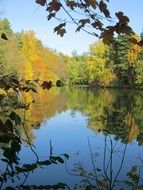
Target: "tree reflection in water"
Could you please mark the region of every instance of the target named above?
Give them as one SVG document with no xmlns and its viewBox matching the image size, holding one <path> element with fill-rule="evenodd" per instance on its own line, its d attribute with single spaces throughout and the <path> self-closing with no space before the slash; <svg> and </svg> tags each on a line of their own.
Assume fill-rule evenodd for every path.
<svg viewBox="0 0 143 190">
<path fill-rule="evenodd" d="M 75 189 L 88 189 L 92 190 L 96 189 L 101 190 L 113 190 L 120 189 L 124 190 L 129 189 L 143 189 L 142 169 L 143 165 L 137 166 L 138 165 L 132 166 L 131 170 L 126 173 L 126 176 L 129 178 L 126 180 L 122 180 L 118 179 L 122 169 L 123 169 L 125 156 L 127 147 L 128 146 L 127 144 L 123 145 L 124 144 L 121 145 L 119 141 L 115 141 L 110 138 L 112 137 L 106 136 L 105 137 L 104 142 L 105 140 L 104 155 L 103 160 L 103 164 L 99 169 L 97 164 L 96 166 L 96 160 L 94 160 L 93 152 L 92 152 L 90 144 L 89 145 L 90 152 L 91 156 L 91 160 L 93 168 L 93 170 L 88 172 L 80 162 L 75 164 L 74 167 L 74 171 L 70 172 L 67 166 L 67 172 L 71 175 L 77 176 L 81 176 L 82 178 L 81 183 L 75 185 Z M 120 163 L 116 163 L 116 156 L 120 157 Z M 119 165 L 118 169 L 117 170 L 117 165 Z M 88 143 L 90 143 L 89 140 L 88 138 Z M 117 144 L 119 143 L 120 145 Z"/>
<path fill-rule="evenodd" d="M 34 172 L 36 169 L 54 164 L 63 164 L 65 160 L 69 158 L 68 154 L 62 154 L 58 156 L 53 155 L 52 150 L 52 146 L 50 142 L 49 156 L 44 160 L 40 160 L 38 155 L 35 150 L 35 148 L 32 144 L 27 129 L 30 125 L 26 118 L 26 113 L 29 108 L 29 104 L 22 102 L 17 95 L 18 92 L 21 92 L 22 84 L 27 93 L 31 88 L 32 84 L 32 90 L 35 86 L 33 83 L 29 84 L 32 81 L 25 81 L 28 82 L 23 84 L 18 81 L 6 75 L 4 83 L 2 78 L 0 81 L 3 85 L 4 90 L 3 94 L 0 94 L 0 144 L 1 158 L 0 162 L 1 166 L 0 177 L 0 189 L 36 189 L 34 188 L 43 189 L 56 189 L 63 188 L 61 189 L 70 188 L 64 183 L 58 183 L 55 185 L 48 185 L 36 187 L 37 186 L 24 186 L 26 181 L 29 176 L 30 172 Z M 22 164 L 19 155 L 22 148 L 22 144 L 25 142 L 28 145 L 35 157 L 33 162 L 27 163 Z M 13 89 L 9 92 L 4 88 L 7 88 L 7 81 L 11 83 L 11 87 L 8 87 Z M 23 114 L 19 113 L 18 110 L 22 110 Z M 23 94 L 24 90 L 22 89 Z M 17 180 L 19 181 L 17 184 Z"/>
<path fill-rule="evenodd" d="M 35 156 L 35 161 L 32 163 L 30 163 L 21 165 L 19 156 L 18 155 L 21 149 L 21 140 L 20 138 L 15 136 L 11 136 L 9 142 L 5 143 L 4 141 L 0 141 L 3 144 L 1 148 L 3 151 L 2 150 L 3 158 L 1 159 L 3 166 L 3 171 L 1 171 L 0 176 L 0 189 L 12 189 L 39 189 L 69 189 L 69 187 L 64 183 L 58 183 L 55 185 L 48 185 L 34 186 L 36 185 L 26 186 L 24 185 L 31 171 L 33 173 L 36 169 L 49 166 L 53 164 L 62 164 L 66 161 L 64 160 L 69 158 L 69 155 L 65 153 L 58 156 L 53 155 L 52 150 L 52 146 L 50 142 L 50 148 L 49 152 L 50 152 L 49 158 L 48 156 L 46 160 L 39 160 L 39 158 L 37 154 L 34 149 L 33 145 L 29 143 L 28 144 L 31 150 Z M 13 183 L 17 183 L 15 179 L 18 179 L 20 185 L 17 185 L 13 187 L 13 185 L 11 186 L 7 185 L 11 182 Z M 5 139 L 7 139 L 7 136 L 4 136 Z"/>
<path fill-rule="evenodd" d="M 9 114 L 10 120 L 12 120 L 13 124 L 13 128 L 3 128 L 3 125 L 0 126 L 1 160 L 0 189 L 73 189 L 67 182 L 60 182 L 54 185 L 40 185 L 34 184 L 26 185 L 26 182 L 30 174 L 35 172 L 40 168 L 44 168 L 53 165 L 65 164 L 68 174 L 75 176 L 80 177 L 80 183 L 74 185 L 74 189 L 83 189 L 89 190 L 94 189 L 102 190 L 135 189 L 143 189 L 143 182 L 142 175 L 143 177 L 142 164 L 143 162 L 142 155 L 138 155 L 138 159 L 140 160 L 140 164 L 136 164 L 127 169 L 126 156 L 129 145 L 135 138 L 139 144 L 142 144 L 143 140 L 142 140 L 140 123 L 142 121 L 139 115 L 141 109 L 137 108 L 138 103 L 134 95 L 119 94 L 113 98 L 106 92 L 100 94 L 96 93 L 94 94 L 88 91 L 84 91 L 82 97 L 82 91 L 80 90 L 72 91 L 67 95 L 63 92 L 58 98 L 60 97 L 64 106 L 60 106 L 60 111 L 69 109 L 82 112 L 86 115 L 89 115 L 88 122 L 88 127 L 95 131 L 97 134 L 102 136 L 103 142 L 102 151 L 101 155 L 95 154 L 95 147 L 91 141 L 90 137 L 87 138 L 87 141 L 90 158 L 88 161 L 92 166 L 92 170 L 86 168 L 82 162 L 76 163 L 74 164 L 74 168 L 71 172 L 68 167 L 69 155 L 65 153 L 57 156 L 54 155 L 52 151 L 52 144 L 50 144 L 49 154 L 46 159 L 41 160 L 36 152 L 36 148 L 32 143 L 33 135 L 31 138 L 32 129 L 27 126 L 30 119 L 25 117 L 25 114 L 33 115 L 24 110 L 26 113 L 22 115 L 21 122 L 17 114 L 13 116 Z M 20 156 L 19 157 L 23 142 L 27 144 L 31 150 L 34 156 L 34 160 L 27 163 L 22 163 Z M 51 111 L 56 110 L 57 102 L 53 105 L 54 100 L 46 109 Z M 16 122 L 20 122 L 18 127 L 14 125 Z M 105 96 L 101 100 L 101 94 Z M 80 93 L 80 104 L 78 99 Z M 84 101 L 86 95 L 88 95 L 86 100 Z M 50 109 L 52 104 L 54 109 Z M 98 165 L 99 161 L 103 163 Z M 71 97 L 69 101 L 67 97 Z M 66 98 L 63 101 L 62 97 Z M 7 120 L 2 120 L 9 122 Z M 7 122 L 7 126 L 9 126 Z M 124 174 L 124 176 L 120 175 Z M 124 95 L 124 102 L 123 98 Z"/>
<path fill-rule="evenodd" d="M 137 159 L 140 159 L 140 165 L 133 165 L 129 171 L 125 171 L 128 173 L 124 173 L 124 176 L 121 176 L 123 172 L 121 171 L 129 164 L 125 162 L 125 157 L 127 150 L 128 145 L 131 141 L 133 131 L 135 126 L 134 115 L 134 101 L 132 96 L 130 97 L 133 99 L 126 101 L 126 109 L 123 109 L 123 107 L 120 107 L 120 101 L 115 101 L 112 107 L 104 106 L 103 116 L 102 114 L 95 120 L 92 118 L 93 120 L 98 122 L 99 126 L 103 126 L 101 130 L 97 125 L 98 133 L 102 133 L 104 136 L 104 143 L 103 154 L 100 158 L 94 157 L 94 148 L 91 147 L 90 140 L 88 136 L 88 145 L 90 153 L 91 160 L 93 171 L 87 171 L 82 163 L 75 163 L 74 167 L 73 172 L 69 171 L 66 165 L 67 172 L 71 175 L 80 176 L 82 177 L 81 183 L 76 185 L 74 189 L 99 190 L 117 190 L 115 189 L 121 190 L 132 189 L 136 190 L 143 189 L 143 164 L 142 166 L 143 161 L 140 154 Z M 103 160 L 102 166 L 98 167 L 97 160 L 99 159 Z M 100 120 L 100 125 L 99 123 Z"/>
</svg>

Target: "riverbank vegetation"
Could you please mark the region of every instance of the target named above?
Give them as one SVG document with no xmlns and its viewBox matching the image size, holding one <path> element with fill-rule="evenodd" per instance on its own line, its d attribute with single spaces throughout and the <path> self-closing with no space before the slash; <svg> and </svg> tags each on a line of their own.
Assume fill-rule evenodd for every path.
<svg viewBox="0 0 143 190">
<path fill-rule="evenodd" d="M 132 29 L 128 26 L 129 19 L 121 11 L 115 14 L 118 20 L 114 26 L 103 26 L 103 17 L 99 17 L 95 14 L 90 14 L 95 10 L 98 6 L 99 12 L 109 20 L 111 17 L 106 5 L 103 1 L 98 2 L 89 0 L 82 3 L 71 1 L 67 1 L 66 7 L 73 11 L 76 7 L 86 14 L 87 19 L 80 18 L 78 23 L 73 19 L 77 27 L 76 31 L 85 30 L 85 25 L 90 24 L 95 29 L 100 31 L 101 37 L 94 33 L 86 32 L 103 39 L 91 44 L 89 48 L 89 52 L 79 55 L 75 51 L 71 57 L 44 46 L 33 31 L 22 31 L 18 33 L 13 32 L 11 25 L 7 19 L 0 20 L 0 123 L 0 143 L 1 161 L 2 169 L 0 175 L 0 189 L 4 188 L 9 189 L 70 189 L 65 183 L 57 183 L 57 185 L 43 185 L 37 186 L 30 184 L 26 185 L 26 181 L 31 173 L 40 168 L 56 164 L 64 164 L 69 157 L 68 153 L 60 154 L 58 149 L 58 155 L 53 152 L 53 147 L 51 139 L 47 151 L 46 157 L 38 155 L 39 151 L 35 145 L 36 131 L 45 119 L 53 117 L 53 115 L 71 110 L 71 116 L 74 116 L 77 111 L 88 118 L 87 128 L 88 127 L 97 133 L 102 133 L 105 137 L 109 136 L 111 144 L 112 145 L 111 139 L 109 135 L 111 134 L 115 140 L 120 140 L 125 146 L 132 141 L 136 140 L 139 145 L 143 145 L 141 124 L 142 122 L 142 100 L 142 94 L 137 96 L 125 92 L 112 94 L 107 90 L 103 90 L 94 92 L 87 89 L 75 89 L 71 87 L 66 89 L 62 88 L 58 89 L 54 88 L 48 91 L 52 85 L 60 86 L 67 85 L 87 85 L 95 87 L 99 87 L 134 88 L 143 89 L 143 51 L 142 47 L 143 33 L 140 37 L 133 33 Z M 45 0 L 36 0 L 36 3 L 47 6 L 48 20 L 54 17 L 61 8 L 69 15 L 69 13 L 62 3 L 55 1 L 49 3 Z M 117 179 L 120 169 L 112 183 L 112 174 L 108 177 L 107 172 L 109 164 L 112 172 L 112 157 L 115 146 L 111 148 L 111 156 L 107 165 L 106 173 L 107 177 L 106 184 L 112 190 Z M 67 23 L 65 21 L 54 28 L 54 32 L 62 37 L 66 32 L 65 28 Z M 25 144 L 29 147 L 28 158 L 31 157 L 31 160 L 22 160 L 21 155 Z M 133 177 L 136 177 L 137 166 L 136 169 Z M 103 179 L 99 179 L 101 183 L 106 181 Z M 124 160 L 124 154 L 121 163 L 121 167 Z M 62 132 L 61 138 L 66 137 Z M 30 156 L 29 152 L 32 152 L 33 158 Z M 16 178 L 22 182 L 17 183 Z M 138 181 L 135 185 L 140 187 Z M 58 136 L 60 136 L 60 130 L 58 130 Z M 44 148 L 40 144 L 40 149 Z M 89 148 L 92 154 L 89 142 Z M 89 173 L 86 178 L 90 177 Z M 104 149 L 106 153 L 106 145 Z M 92 186 L 86 186 L 87 188 Z"/>
<path fill-rule="evenodd" d="M 42 43 L 36 36 L 33 31 L 23 31 L 19 33 L 14 33 L 11 28 L 9 21 L 6 18 L 0 21 L 1 34 L 6 33 L 8 40 L 0 39 L 0 54 L 1 60 L 0 65 L 1 75 L 14 75 L 20 80 L 22 79 L 29 80 L 52 81 L 54 85 L 58 79 L 67 84 L 73 85 L 78 84 L 87 84 L 91 86 L 110 87 L 115 87 L 134 88 L 143 89 L 143 49 L 138 42 L 142 41 L 142 32 L 140 36 L 135 34 L 129 35 L 119 35 L 114 38 L 114 43 L 109 45 L 105 44 L 100 40 L 90 45 L 89 52 L 79 55 L 75 51 L 72 56 L 68 56 L 46 47 Z"/>
</svg>

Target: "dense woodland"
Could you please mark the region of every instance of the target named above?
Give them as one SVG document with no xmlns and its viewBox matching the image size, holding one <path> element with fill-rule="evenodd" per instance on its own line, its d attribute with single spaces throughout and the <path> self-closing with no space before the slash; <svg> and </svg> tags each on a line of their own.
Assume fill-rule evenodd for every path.
<svg viewBox="0 0 143 190">
<path fill-rule="evenodd" d="M 143 49 L 139 45 L 132 42 L 131 38 L 139 41 L 142 36 L 140 37 L 136 35 L 131 36 L 125 35 L 118 35 L 114 40 L 116 41 L 111 45 L 105 45 L 102 41 L 98 41 L 90 45 L 90 49 L 89 53 L 79 56 L 77 55 L 70 58 L 68 66 L 69 66 L 69 73 L 70 81 L 74 84 L 90 84 L 91 86 L 112 87 L 138 88 L 142 88 L 143 80 L 142 76 L 143 70 L 143 61 L 142 63 Z"/>
<path fill-rule="evenodd" d="M 44 47 L 41 42 L 41 41 L 37 39 L 33 31 L 29 31 L 18 33 L 13 33 L 9 22 L 6 18 L 0 21 L 0 23 L 1 33 L 5 33 L 7 36 L 8 40 L 4 41 L 5 40 L 1 39 L 0 55 L 1 59 L 1 71 L 3 75 L 11 74 L 15 75 L 20 79 L 33 80 L 31 79 L 48 80 L 53 80 L 53 81 L 59 78 L 63 78 L 65 75 L 65 70 L 64 72 L 65 67 L 63 66 L 64 62 L 64 58 L 62 54 L 58 54 L 48 48 Z"/>
<path fill-rule="evenodd" d="M 80 19 L 78 23 L 75 23 L 78 31 L 82 30 L 86 24 L 91 24 L 93 28 L 101 31 L 101 39 L 90 45 L 89 51 L 79 56 L 75 51 L 72 56 L 68 56 L 44 46 L 40 40 L 36 37 L 34 31 L 23 31 L 18 33 L 14 33 L 10 24 L 7 19 L 0 20 L 0 117 L 0 141 L 3 158 L 0 162 L 6 165 L 6 170 L 0 174 L 0 190 L 7 179 L 17 175 L 32 172 L 39 167 L 54 164 L 64 163 L 64 161 L 70 157 L 66 154 L 59 156 L 54 156 L 50 153 L 47 160 L 41 161 L 36 154 L 32 145 L 34 137 L 32 131 L 33 127 L 38 129 L 40 123 L 47 118 L 57 113 L 68 109 L 77 110 L 89 117 L 88 126 L 96 132 L 115 135 L 115 140 L 121 140 L 125 145 L 136 139 L 139 145 L 143 144 L 142 135 L 142 129 L 139 124 L 142 124 L 142 113 L 139 112 L 142 110 L 142 90 L 138 97 L 133 95 L 131 91 L 127 96 L 126 90 L 124 93 L 111 95 L 108 90 L 104 90 L 94 93 L 88 89 L 86 92 L 81 90 L 80 88 L 72 92 L 72 85 L 88 85 L 92 87 L 101 87 L 105 89 L 109 87 L 122 88 L 143 89 L 143 46 L 142 48 L 143 33 L 139 36 L 132 32 L 128 25 L 129 19 L 121 12 L 115 13 L 119 21 L 115 26 L 109 26 L 104 29 L 99 19 L 89 11 L 89 7 L 95 9 L 99 7 L 100 12 L 104 14 L 106 18 L 110 19 L 110 14 L 105 3 L 102 0 L 97 6 L 95 2 L 88 0 L 85 4 L 71 1 L 67 1 L 67 6 L 71 9 L 78 8 L 89 13 L 90 19 Z M 21 150 L 22 143 L 26 143 L 30 147 L 36 158 L 34 163 L 20 165 L 19 153 Z M 48 21 L 64 6 L 57 1 L 52 1 L 48 5 L 46 0 L 37 0 L 36 2 L 42 6 L 47 5 Z M 54 86 L 58 79 L 64 84 L 70 86 L 70 88 L 67 87 L 67 93 L 62 92 L 63 89 L 52 88 L 50 91 L 42 89 L 48 89 L 49 80 Z M 65 28 L 66 23 L 62 23 L 53 30 L 62 37 L 66 31 Z M 60 187 L 66 187 L 65 183 L 53 187 L 54 190 Z M 38 106 L 43 102 L 48 104 L 48 106 Z M 31 91 L 38 92 L 37 94 L 29 93 Z M 40 84 L 43 88 L 41 88 L 36 84 Z M 34 101 L 40 104 L 33 104 Z M 52 189 L 48 185 L 47 189 Z M 85 100 L 85 94 L 88 98 Z"/>
<path fill-rule="evenodd" d="M 0 67 L 1 67 L 0 71 L 2 75 L 15 75 L 19 80 L 23 79 L 28 80 L 53 81 L 51 82 L 55 85 L 55 81 L 60 79 L 66 84 L 88 84 L 92 86 L 109 87 L 141 88 L 143 88 L 143 48 L 136 43 L 135 44 L 133 38 L 137 41 L 142 40 L 142 32 L 140 37 L 135 34 L 131 36 L 127 35 L 119 35 L 114 39 L 114 43 L 110 45 L 106 45 L 100 40 L 90 45 L 89 52 L 79 55 L 74 51 L 72 56 L 68 56 L 51 49 L 44 46 L 40 40 L 36 38 L 34 31 L 23 31 L 20 33 L 14 33 L 8 20 L 4 19 L 0 21 L 0 27 L 1 33 L 6 33 L 8 40 L 0 39 L 0 60 L 1 58 Z"/>
</svg>

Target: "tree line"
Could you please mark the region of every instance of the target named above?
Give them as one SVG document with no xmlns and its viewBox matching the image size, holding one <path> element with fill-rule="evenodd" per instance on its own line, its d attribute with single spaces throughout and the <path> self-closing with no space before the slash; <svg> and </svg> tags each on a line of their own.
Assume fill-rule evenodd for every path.
<svg viewBox="0 0 143 190">
<path fill-rule="evenodd" d="M 143 49 L 138 43 L 134 43 L 134 40 L 138 42 L 142 40 L 142 32 L 140 36 L 134 34 L 130 35 L 122 34 L 119 35 L 114 38 L 114 43 L 109 45 L 105 44 L 100 40 L 90 45 L 88 54 L 79 55 L 75 55 L 70 59 L 69 68 L 69 81 L 75 84 L 90 84 L 91 86 L 110 87 L 117 87 L 134 88 L 138 88 L 142 89 L 143 85 Z"/>
<path fill-rule="evenodd" d="M 53 84 L 55 81 L 60 80 L 67 84 L 88 84 L 92 86 L 109 87 L 141 88 L 142 90 L 143 84 L 143 49 L 141 45 L 135 42 L 140 42 L 143 38 L 143 33 L 139 36 L 135 34 L 120 34 L 114 37 L 114 43 L 110 44 L 111 45 L 104 44 L 102 40 L 98 40 L 98 41 L 90 45 L 88 53 L 83 53 L 82 55 L 78 55 L 75 51 L 72 56 L 68 56 L 46 47 L 42 43 L 38 38 L 37 40 L 35 33 L 32 31 L 23 31 L 19 33 L 14 33 L 11 28 L 10 22 L 6 19 L 2 19 L 4 20 L 0 20 L 0 32 L 7 35 L 7 40 L 0 39 L 0 75 L 13 75 L 17 76 L 19 80 L 23 79 L 27 80 L 31 80 L 52 81 Z"/>
<path fill-rule="evenodd" d="M 39 39 L 37 39 L 35 33 L 32 31 L 23 31 L 19 33 L 14 33 L 11 28 L 9 21 L 6 19 L 2 19 L 4 20 L 0 20 L 0 30 L 1 34 L 6 34 L 7 38 L 7 40 L 0 39 L 0 73 L 2 75 L 15 75 L 20 81 L 21 79 L 28 80 L 49 80 L 55 81 L 58 79 L 62 79 L 66 74 L 66 66 L 64 66 L 64 56 L 61 54 L 54 51 L 49 48 L 45 47 Z"/>
</svg>

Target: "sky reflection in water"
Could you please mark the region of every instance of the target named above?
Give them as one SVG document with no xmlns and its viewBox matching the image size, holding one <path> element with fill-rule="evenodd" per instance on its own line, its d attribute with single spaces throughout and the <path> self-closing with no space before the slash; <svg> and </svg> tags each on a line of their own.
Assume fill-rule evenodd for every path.
<svg viewBox="0 0 143 190">
<path fill-rule="evenodd" d="M 69 160 L 66 160 L 64 164 L 57 164 L 39 168 L 30 173 L 25 183 L 29 185 L 52 185 L 59 182 L 66 183 L 72 190 L 78 184 L 77 189 L 84 189 L 91 184 L 94 185 L 100 189 L 109 189 L 109 182 L 112 189 L 120 189 L 122 184 L 125 189 L 130 189 L 136 182 L 136 173 L 142 177 L 142 165 L 143 149 L 141 145 L 143 141 L 139 134 L 142 133 L 142 125 L 141 127 L 142 119 L 141 114 L 142 104 L 139 103 L 143 96 L 142 94 L 125 93 L 109 92 L 99 91 L 101 92 L 93 92 L 87 89 L 77 89 L 67 90 L 69 91 L 61 90 L 56 97 L 64 100 L 60 102 L 59 101 L 56 109 L 56 101 L 51 100 L 55 105 L 55 111 L 52 116 L 45 118 L 38 129 L 33 129 L 33 137 L 34 135 L 33 144 L 36 147 L 35 150 L 39 157 L 39 160 L 46 160 L 50 155 L 50 141 L 53 148 L 52 151 L 53 155 L 60 155 L 66 153 L 69 155 Z M 24 144 L 20 153 L 21 163 L 31 163 L 35 161 L 35 156 L 28 146 Z M 127 173 L 130 172 L 133 166 L 135 168 L 132 172 L 133 179 L 127 178 Z M 131 180 L 133 185 L 129 187 L 122 182 Z M 143 179 L 140 177 L 137 184 L 143 184 Z M 17 180 L 14 184 L 18 185 L 22 182 Z M 43 106 L 48 106 L 47 110 L 50 109 L 50 103 Z M 86 177 L 91 179 L 82 181 Z M 13 183 L 7 182 L 8 184 L 13 186 Z M 125 128 L 121 127 L 124 123 Z M 60 105 L 60 111 L 59 108 L 59 103 Z"/>
</svg>

